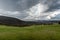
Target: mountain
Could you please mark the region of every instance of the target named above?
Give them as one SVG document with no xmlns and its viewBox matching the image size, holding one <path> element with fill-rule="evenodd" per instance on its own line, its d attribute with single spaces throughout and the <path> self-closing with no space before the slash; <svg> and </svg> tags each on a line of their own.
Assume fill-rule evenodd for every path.
<svg viewBox="0 0 60 40">
<path fill-rule="evenodd" d="M 48 25 L 56 23 L 59 23 L 60 25 L 60 20 L 42 20 L 30 21 L 24 21 L 16 18 L 5 16 L 0 16 L 0 25 L 4 25 L 15 26 L 19 26 L 23 27 L 21 26 L 25 27 L 24 26 L 37 25 L 42 25 L 40 24 Z"/>
<path fill-rule="evenodd" d="M 4 16 L 0 16 L 0 24 L 5 25 L 17 26 L 20 26 L 25 25 L 25 22 L 16 18 Z"/>
<path fill-rule="evenodd" d="M 27 21 L 28 24 L 35 25 L 51 25 L 57 23 L 55 24 L 60 24 L 60 20 L 37 20 L 35 21 Z"/>
</svg>

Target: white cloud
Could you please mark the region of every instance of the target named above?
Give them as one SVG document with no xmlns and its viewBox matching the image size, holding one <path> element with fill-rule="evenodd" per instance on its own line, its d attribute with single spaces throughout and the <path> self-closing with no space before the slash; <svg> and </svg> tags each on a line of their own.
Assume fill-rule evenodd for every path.
<svg viewBox="0 0 60 40">
<path fill-rule="evenodd" d="M 49 20 L 50 19 L 54 17 L 57 17 L 55 16 L 60 14 L 60 9 L 52 12 L 49 13 L 51 14 L 46 17 L 48 18 L 49 16 Z"/>
<path fill-rule="evenodd" d="M 44 13 L 43 12 L 48 9 L 48 6 L 40 3 L 36 5 L 26 11 L 26 12 L 30 15 L 23 20 L 37 20 L 46 19 L 46 15 L 48 14 Z"/>
<path fill-rule="evenodd" d="M 45 13 L 43 12 L 50 8 L 47 6 L 49 5 L 45 5 L 40 3 L 34 6 L 25 12 L 29 13 L 29 16 L 24 19 L 25 20 L 49 20 L 54 17 L 57 17 L 55 16 L 60 14 L 60 9 L 58 10 L 53 11 L 51 12 L 47 12 Z"/>
<path fill-rule="evenodd" d="M 15 16 L 20 14 L 20 12 L 16 11 L 8 11 L 1 9 L 0 10 L 0 15 L 4 16 L 15 17 L 17 17 Z"/>
<path fill-rule="evenodd" d="M 4 14 L 8 15 L 12 15 L 19 14 L 19 12 L 17 11 L 8 11 L 1 9 L 0 10 L 0 14 L 4 15 Z"/>
<path fill-rule="evenodd" d="M 21 12 L 23 11 L 8 11 L 1 9 L 0 10 L 0 15 L 3 16 L 7 16 L 16 18 L 21 19 L 22 19 L 28 16 L 28 15 L 29 14 L 25 13 L 25 11 Z"/>
<path fill-rule="evenodd" d="M 38 3 L 36 3 L 35 2 L 31 4 L 30 3 L 28 3 L 29 0 L 20 0 L 18 2 L 16 2 L 19 5 L 19 9 L 17 8 L 19 11 L 7 11 L 3 9 L 0 9 L 0 15 L 4 15 L 4 16 L 16 17 L 16 18 L 22 19 L 22 20 L 28 20 L 29 21 L 29 20 L 50 20 L 51 18 L 56 17 L 56 15 L 59 15 L 60 14 L 60 9 L 59 10 L 56 10 L 51 12 L 43 12 L 50 8 L 49 7 L 52 7 L 53 5 L 52 4 L 56 5 L 52 2 L 55 1 L 55 0 L 52 1 L 52 0 L 40 0 L 40 3 L 38 2 Z M 58 4 L 60 4 L 60 1 L 57 2 Z M 32 4 L 34 4 L 32 5 Z M 31 1 L 32 1 L 32 0 Z M 34 1 L 34 0 L 33 0 Z M 45 4 L 46 3 L 46 4 Z M 30 5 L 29 4 L 30 4 Z M 17 6 L 17 5 L 16 5 Z M 29 6 L 28 5 L 29 5 Z M 52 6 L 51 5 L 52 5 Z"/>
</svg>

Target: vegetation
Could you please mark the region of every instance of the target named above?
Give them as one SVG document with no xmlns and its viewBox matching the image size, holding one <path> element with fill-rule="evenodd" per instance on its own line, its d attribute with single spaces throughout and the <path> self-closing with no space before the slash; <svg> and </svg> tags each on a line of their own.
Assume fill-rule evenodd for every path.
<svg viewBox="0 0 60 40">
<path fill-rule="evenodd" d="M 0 25 L 0 40 L 60 40 L 60 25 L 58 24 L 54 24 L 56 25 L 34 25 L 27 27 L 29 26 L 25 27 L 16 27 L 10 26 Z"/>
</svg>

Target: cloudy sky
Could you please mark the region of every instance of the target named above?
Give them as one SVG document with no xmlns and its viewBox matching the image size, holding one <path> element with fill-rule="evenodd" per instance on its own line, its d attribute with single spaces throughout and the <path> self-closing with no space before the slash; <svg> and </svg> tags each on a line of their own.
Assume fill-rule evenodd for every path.
<svg viewBox="0 0 60 40">
<path fill-rule="evenodd" d="M 29 20 L 27 21 L 34 20 L 49 20 L 53 19 L 56 20 L 54 19 L 59 20 L 60 18 L 60 0 L 0 0 L 0 15 L 6 16 L 13 17 L 23 20 Z"/>
</svg>

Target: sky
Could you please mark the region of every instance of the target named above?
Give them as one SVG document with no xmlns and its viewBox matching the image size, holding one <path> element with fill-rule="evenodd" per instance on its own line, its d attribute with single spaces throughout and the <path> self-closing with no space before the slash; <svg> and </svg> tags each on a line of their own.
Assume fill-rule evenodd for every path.
<svg viewBox="0 0 60 40">
<path fill-rule="evenodd" d="M 7 16 L 16 18 L 27 21 L 38 20 L 52 20 L 52 19 L 56 20 L 60 20 L 60 0 L 0 0 L 0 15 L 5 16 Z"/>
</svg>

